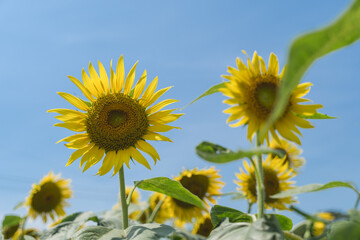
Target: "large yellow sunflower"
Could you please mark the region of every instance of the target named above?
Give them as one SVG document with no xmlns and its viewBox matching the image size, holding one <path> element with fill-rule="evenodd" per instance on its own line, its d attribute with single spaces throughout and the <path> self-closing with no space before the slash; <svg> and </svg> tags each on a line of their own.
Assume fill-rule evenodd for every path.
<svg viewBox="0 0 360 240">
<path fill-rule="evenodd" d="M 288 164 L 288 167 L 292 169 L 296 174 L 300 168 L 305 164 L 305 159 L 299 156 L 302 152 L 303 151 L 294 144 L 283 139 L 280 139 L 280 142 L 276 141 L 277 140 L 272 139 L 270 143 L 270 148 L 272 148 L 283 151 L 284 155 L 284 157 L 280 159 L 273 156 L 272 157 L 274 161 L 279 161 L 283 164 Z"/>
<path fill-rule="evenodd" d="M 181 183 L 183 187 L 187 189 L 192 193 L 200 198 L 206 206 L 206 210 L 210 209 L 209 203 L 216 204 L 215 196 L 219 196 L 221 192 L 220 191 L 224 184 L 223 182 L 219 180 L 221 176 L 216 169 L 212 167 L 208 169 L 203 169 L 199 170 L 196 168 L 192 170 L 185 170 L 177 177 L 174 178 Z M 181 226 L 187 222 L 191 222 L 193 218 L 198 218 L 202 216 L 203 209 L 187 203 L 181 201 L 171 197 L 168 197 L 164 203 L 168 209 L 172 212 L 172 216 L 176 217 L 175 225 Z"/>
<path fill-rule="evenodd" d="M 85 132 L 66 137 L 58 142 L 65 141 L 68 148 L 77 150 L 71 156 L 66 165 L 70 165 L 77 159 L 81 157 L 80 168 L 85 164 L 83 171 L 104 159 L 97 174 L 104 175 L 114 168 L 114 175 L 118 172 L 124 163 L 129 167 L 130 158 L 150 169 L 148 161 L 139 150 L 147 153 L 155 162 L 160 158 L 157 152 L 147 140 L 166 141 L 172 141 L 157 132 L 166 132 L 177 127 L 166 125 L 179 118 L 182 114 L 173 114 L 174 109 L 166 110 L 161 109 L 177 101 L 172 99 L 165 100 L 153 105 L 157 99 L 170 89 L 170 87 L 155 91 L 158 81 L 157 77 L 151 82 L 144 92 L 147 76 L 146 69 L 134 87 L 136 62 L 125 79 L 124 63 L 122 55 L 117 64 L 115 73 L 110 65 L 110 80 L 103 65 L 99 62 L 99 75 L 92 64 L 89 65 L 89 76 L 82 70 L 82 82 L 69 75 L 70 80 L 82 91 L 88 102 L 70 94 L 59 92 L 58 94 L 80 110 L 62 109 L 53 109 L 48 111 L 61 114 L 55 118 L 64 122 L 55 124 L 55 126 L 63 127 L 76 132 Z"/>
<path fill-rule="evenodd" d="M 69 185 L 71 181 L 70 179 L 64 179 L 60 177 L 60 174 L 56 175 L 52 172 L 51 172 L 41 180 L 39 184 L 33 184 L 32 189 L 29 195 L 26 200 L 25 205 L 29 207 L 28 215 L 34 219 L 38 216 L 41 216 L 45 224 L 47 220 L 47 216 L 50 216 L 53 221 L 55 213 L 58 217 L 65 216 L 64 207 L 69 205 L 65 200 L 72 197 L 72 192 Z"/>
<path fill-rule="evenodd" d="M 248 56 L 247 63 L 248 67 L 237 57 L 237 69 L 232 67 L 228 67 L 228 71 L 230 75 L 222 76 L 230 81 L 225 83 L 225 87 L 219 90 L 226 96 L 230 98 L 223 102 L 232 106 L 223 112 L 231 114 L 227 121 L 228 123 L 236 120 L 237 122 L 229 126 L 236 127 L 243 125 L 248 125 L 247 138 L 251 141 L 254 135 L 267 120 L 272 110 L 280 82 L 283 76 L 285 68 L 279 73 L 279 67 L 278 60 L 275 54 L 271 53 L 267 69 L 264 61 L 255 51 L 251 62 Z M 313 126 L 306 120 L 300 117 L 300 115 L 313 115 L 322 105 L 316 104 L 302 105 L 299 103 L 311 101 L 302 97 L 307 94 L 310 90 L 311 83 L 302 83 L 295 88 L 292 93 L 284 113 L 274 124 L 270 129 L 271 134 L 277 141 L 279 138 L 276 131 L 283 137 L 289 140 L 300 144 L 300 138 L 295 134 L 302 135 L 298 128 L 312 128 Z M 269 133 L 260 140 L 262 144 L 265 139 L 269 139 Z"/>
<path fill-rule="evenodd" d="M 276 198 L 271 198 L 270 196 L 292 188 L 291 184 L 295 183 L 289 180 L 295 175 L 292 169 L 288 168 L 287 164 L 283 165 L 280 161 L 273 161 L 269 156 L 263 164 L 264 177 L 265 197 L 265 207 L 269 209 L 270 208 L 275 208 L 281 210 L 287 209 L 286 204 L 291 204 L 297 202 L 291 197 L 287 197 L 278 199 Z M 255 203 L 257 199 L 256 181 L 254 165 L 250 165 L 244 160 L 244 167 L 247 172 L 244 172 L 242 168 L 240 168 L 240 174 L 236 173 L 236 176 L 239 180 L 234 182 L 239 186 L 238 190 L 243 192 L 246 197 L 250 203 Z"/>
</svg>

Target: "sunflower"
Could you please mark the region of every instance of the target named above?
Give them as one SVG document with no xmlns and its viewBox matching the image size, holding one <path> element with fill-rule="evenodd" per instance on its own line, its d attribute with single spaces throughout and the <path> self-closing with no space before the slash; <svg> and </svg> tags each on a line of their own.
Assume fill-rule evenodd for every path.
<svg viewBox="0 0 360 240">
<path fill-rule="evenodd" d="M 316 221 L 313 223 L 312 230 L 313 236 L 319 236 L 323 233 L 326 228 L 326 224 L 324 222 L 320 221 Z M 333 221 L 335 218 L 336 217 L 332 214 L 328 212 L 321 212 L 323 213 L 318 213 L 316 216 L 319 218 L 323 219 L 325 221 Z"/>
<path fill-rule="evenodd" d="M 292 188 L 294 187 L 290 185 L 295 182 L 289 181 L 295 174 L 292 170 L 288 168 L 287 164 L 283 165 L 280 161 L 275 161 L 269 156 L 263 164 L 264 177 L 265 197 L 265 206 L 267 209 L 271 208 L 275 208 L 281 210 L 287 209 L 286 204 L 291 204 L 296 202 L 292 197 L 278 198 L 271 198 L 270 196 Z M 250 203 L 255 203 L 257 199 L 256 181 L 254 165 L 250 165 L 244 160 L 244 168 L 246 169 L 247 173 L 240 167 L 240 174 L 236 173 L 237 181 L 234 182 L 241 188 L 236 188 L 240 191 L 242 191 Z"/>
<path fill-rule="evenodd" d="M 275 160 L 280 160 L 282 164 L 288 164 L 288 167 L 292 169 L 296 174 L 300 168 L 305 164 L 305 159 L 299 156 L 302 152 L 303 151 L 294 144 L 283 139 L 280 139 L 280 142 L 276 141 L 277 140 L 272 139 L 270 143 L 270 148 L 273 148 L 281 151 L 284 153 L 284 157 L 280 159 L 281 158 L 275 158 L 274 154 L 270 157 Z"/>
<path fill-rule="evenodd" d="M 129 167 L 130 158 L 150 169 L 148 161 L 139 150 L 149 155 L 155 162 L 160 159 L 159 155 L 152 145 L 147 140 L 166 141 L 172 141 L 157 132 L 166 132 L 177 127 L 166 125 L 179 118 L 182 114 L 173 114 L 174 109 L 168 110 L 160 110 L 168 105 L 178 101 L 173 99 L 168 99 L 153 105 L 158 98 L 168 91 L 171 87 L 164 88 L 155 92 L 158 81 L 157 77 L 151 82 L 144 92 L 147 76 L 146 69 L 134 87 L 136 62 L 125 79 L 124 63 L 122 55 L 117 63 L 116 74 L 113 70 L 110 63 L 110 81 L 103 65 L 99 61 L 99 75 L 92 64 L 89 65 L 89 77 L 83 69 L 82 74 L 82 82 L 69 75 L 70 80 L 80 89 L 88 101 L 83 100 L 68 93 L 59 92 L 58 94 L 80 110 L 62 109 L 54 109 L 47 111 L 61 114 L 55 117 L 64 123 L 57 123 L 53 126 L 63 127 L 76 132 L 83 132 L 65 138 L 59 141 L 69 142 L 64 145 L 71 149 L 77 149 L 70 157 L 66 165 L 70 165 L 77 159 L 81 157 L 80 168 L 85 164 L 83 171 L 104 159 L 97 174 L 104 175 L 114 168 L 114 175 L 118 172 L 124 163 Z"/>
<path fill-rule="evenodd" d="M 223 102 L 232 106 L 223 113 L 231 114 L 227 120 L 227 123 L 237 120 L 237 122 L 229 125 L 232 127 L 237 127 L 243 125 L 248 125 L 247 138 L 251 141 L 256 133 L 267 120 L 272 110 L 276 96 L 285 68 L 279 73 L 279 67 L 278 60 L 275 54 L 271 53 L 267 69 L 263 59 L 255 51 L 251 62 L 248 56 L 247 63 L 248 67 L 237 57 L 237 69 L 232 67 L 228 67 L 228 71 L 230 75 L 222 76 L 230 82 L 225 82 L 225 87 L 220 89 L 223 94 L 230 98 Z M 292 92 L 285 111 L 282 116 L 278 119 L 270 129 L 272 137 L 278 140 L 279 138 L 277 132 L 283 137 L 289 140 L 300 144 L 300 138 L 295 134 L 302 135 L 298 128 L 313 128 L 311 123 L 299 116 L 315 114 L 322 105 L 316 104 L 310 105 L 302 105 L 299 103 L 311 101 L 302 97 L 307 94 L 310 90 L 311 83 L 301 83 Z M 268 142 L 269 132 L 260 140 L 262 144 L 266 138 Z"/>
<path fill-rule="evenodd" d="M 41 216 L 45 224 L 47 220 L 47 216 L 50 216 L 54 222 L 54 213 L 58 217 L 65 216 L 64 207 L 69 205 L 65 200 L 72 197 L 72 192 L 69 185 L 71 181 L 70 179 L 64 179 L 60 177 L 60 174 L 56 175 L 51 171 L 49 174 L 43 177 L 39 184 L 33 184 L 30 194 L 27 198 L 24 205 L 29 207 L 28 215 L 34 219 L 38 216 Z"/>
<path fill-rule="evenodd" d="M 157 214 L 154 220 L 155 222 L 160 223 L 164 223 L 164 222 L 172 217 L 171 213 L 165 204 L 163 204 Z M 151 195 L 149 200 L 150 204 L 149 208 L 152 213 L 153 211 L 159 202 L 162 201 L 165 196 L 164 194 L 159 193 L 155 193 Z"/>
<path fill-rule="evenodd" d="M 212 167 L 208 169 L 203 169 L 199 170 L 196 168 L 192 170 L 183 170 L 179 176 L 174 178 L 176 180 L 180 182 L 182 186 L 198 197 L 202 200 L 206 207 L 206 212 L 210 208 L 209 203 L 213 204 L 217 203 L 214 197 L 219 195 L 224 183 L 218 179 L 222 177 L 221 176 L 216 169 Z M 187 203 L 181 201 L 171 197 L 168 197 L 165 201 L 164 205 L 171 211 L 172 215 L 177 218 L 175 225 L 181 226 L 187 222 L 191 222 L 193 218 L 198 218 L 202 216 L 203 209 Z"/>
<path fill-rule="evenodd" d="M 211 218 L 209 213 L 207 213 L 197 220 L 197 221 L 192 232 L 194 234 L 202 235 L 203 236 L 208 237 L 213 229 L 214 227 L 212 223 Z"/>
</svg>

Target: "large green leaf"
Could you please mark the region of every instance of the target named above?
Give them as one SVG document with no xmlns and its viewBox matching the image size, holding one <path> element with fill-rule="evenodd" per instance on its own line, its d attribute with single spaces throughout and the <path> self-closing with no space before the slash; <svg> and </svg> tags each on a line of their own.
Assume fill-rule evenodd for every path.
<svg viewBox="0 0 360 240">
<path fill-rule="evenodd" d="M 215 163 L 225 163 L 237 160 L 244 158 L 248 158 L 254 156 L 254 155 L 274 153 L 282 157 L 284 153 L 281 150 L 273 149 L 266 147 L 260 147 L 249 150 L 239 150 L 235 152 L 222 146 L 209 142 L 205 141 L 196 146 L 196 152 L 198 156 L 207 161 Z"/>
<path fill-rule="evenodd" d="M 6 215 L 2 223 L 2 228 L 15 226 L 19 224 L 20 224 L 21 218 L 20 216 L 14 215 Z"/>
<path fill-rule="evenodd" d="M 265 214 L 269 216 L 271 215 L 275 216 L 282 230 L 286 231 L 290 231 L 292 229 L 293 225 L 293 223 L 291 219 L 283 215 L 277 214 Z"/>
<path fill-rule="evenodd" d="M 70 239 L 74 233 L 78 231 L 81 226 L 85 223 L 90 220 L 94 221 L 94 220 L 96 216 L 93 212 L 78 212 L 80 213 L 75 213 L 63 219 L 61 223 L 50 229 L 44 231 L 41 236 L 40 239 L 53 240 L 59 240 Z"/>
<path fill-rule="evenodd" d="M 297 38 L 291 45 L 288 56 L 288 66 L 281 84 L 274 107 L 274 110 L 267 122 L 261 130 L 261 136 L 264 136 L 267 131 L 284 112 L 292 91 L 300 81 L 307 70 L 317 59 L 331 52 L 351 44 L 360 38 L 360 0 L 356 0 L 348 10 L 339 18 L 336 21 L 324 28 L 304 35 Z"/>
<path fill-rule="evenodd" d="M 218 90 L 225 87 L 225 83 L 220 83 L 218 84 L 217 84 L 211 87 L 198 97 L 190 103 L 189 104 L 182 108 L 180 109 L 182 110 L 187 107 L 189 106 L 200 99 L 206 96 L 213 94 L 220 91 Z"/>
<path fill-rule="evenodd" d="M 360 238 L 360 224 L 352 221 L 340 221 L 333 223 L 330 228 L 330 231 L 328 235 L 328 240 L 359 240 Z"/>
<path fill-rule="evenodd" d="M 228 218 L 229 222 L 233 222 L 231 223 L 238 222 L 252 222 L 253 220 L 251 216 L 238 210 L 224 206 L 216 205 L 211 208 L 210 214 L 212 223 L 214 227 L 215 227 L 226 218 Z"/>
<path fill-rule="evenodd" d="M 344 187 L 349 188 L 353 190 L 359 195 L 359 191 L 354 187 L 352 183 L 339 181 L 335 181 L 324 184 L 311 184 L 299 187 L 294 188 L 271 196 L 271 198 L 283 198 L 292 196 L 297 195 L 302 193 L 313 192 L 319 191 L 331 188 L 340 187 Z"/>
<path fill-rule="evenodd" d="M 114 229 L 109 228 L 101 226 L 86 226 L 79 231 L 75 233 L 72 237 L 73 240 L 92 240 L 105 239 L 104 237 L 106 237 L 106 239 L 110 239 L 116 238 L 117 239 L 126 239 L 123 234 L 125 233 L 122 230 Z"/>
<path fill-rule="evenodd" d="M 181 185 L 182 184 L 177 181 L 175 181 L 165 177 L 155 177 L 157 178 L 148 179 L 137 182 L 133 182 L 137 185 L 137 187 L 144 190 L 158 192 L 190 204 L 194 205 L 198 207 L 203 208 L 202 200 Z"/>
<path fill-rule="evenodd" d="M 211 240 L 261 240 L 284 240 L 283 233 L 275 216 L 268 216 L 265 218 L 261 218 L 250 224 L 250 223 L 239 222 L 235 223 L 230 223 L 228 219 L 225 219 L 218 227 L 213 230 L 208 239 Z"/>
</svg>

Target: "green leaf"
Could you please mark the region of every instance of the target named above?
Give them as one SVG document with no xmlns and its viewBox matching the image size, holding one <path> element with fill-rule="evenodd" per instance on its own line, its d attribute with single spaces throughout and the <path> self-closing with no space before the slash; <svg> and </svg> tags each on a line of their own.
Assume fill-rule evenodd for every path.
<svg viewBox="0 0 360 240">
<path fill-rule="evenodd" d="M 280 226 L 283 231 L 290 231 L 292 229 L 293 225 L 293 223 L 291 219 L 283 215 L 277 214 L 266 214 L 270 216 L 270 215 L 274 215 L 276 218 Z"/>
<path fill-rule="evenodd" d="M 196 235 L 189 232 L 184 229 L 178 228 L 177 228 L 175 232 L 169 237 L 172 240 L 206 240 L 206 237 L 200 235 Z"/>
<path fill-rule="evenodd" d="M 235 240 L 233 239 L 240 240 L 245 240 L 245 236 L 249 228 L 250 224 L 248 223 L 241 222 L 235 223 L 231 223 L 230 224 L 229 219 L 225 219 L 219 226 L 212 231 L 208 239 L 209 240 Z"/>
<path fill-rule="evenodd" d="M 22 218 L 16 215 L 6 215 L 2 223 L 2 228 L 15 226 L 19 224 L 20 224 L 21 219 Z"/>
<path fill-rule="evenodd" d="M 213 94 L 220 91 L 218 90 L 225 87 L 225 83 L 223 82 L 224 83 L 220 83 L 215 85 L 211 87 L 198 97 L 190 103 L 184 107 L 179 110 L 182 110 L 189 106 L 200 99 L 206 96 Z"/>
<path fill-rule="evenodd" d="M 126 229 L 126 233 L 127 239 L 132 240 L 158 240 L 158 239 L 166 237 L 173 233 L 176 230 L 172 227 L 164 224 L 152 223 L 148 223 L 150 224 L 135 225 L 130 227 Z"/>
<path fill-rule="evenodd" d="M 28 235 L 25 235 L 24 238 L 24 240 L 37 240 L 33 237 Z"/>
<path fill-rule="evenodd" d="M 70 239 L 74 233 L 78 231 L 81 226 L 85 223 L 90 220 L 93 220 L 96 215 L 92 212 L 79 212 L 68 216 L 63 219 L 61 223 L 50 229 L 44 231 L 41 236 L 41 239 L 51 240 Z"/>
<path fill-rule="evenodd" d="M 359 195 L 359 192 L 352 184 L 348 182 L 337 181 L 333 181 L 325 184 L 311 184 L 299 187 L 294 188 L 271 196 L 271 198 L 283 198 L 292 196 L 297 195 L 302 193 L 313 192 L 319 191 L 331 188 L 340 187 L 344 187 L 349 188 L 353 190 Z"/>
<path fill-rule="evenodd" d="M 274 106 L 274 110 L 267 122 L 261 130 L 260 136 L 264 136 L 267 131 L 284 112 L 292 91 L 297 85 L 309 67 L 319 58 L 331 52 L 351 44 L 358 40 L 360 37 L 360 0 L 356 0 L 348 10 L 339 18 L 334 22 L 324 28 L 304 35 L 297 38 L 292 44 L 290 48 L 287 61 L 288 63 L 286 72 L 280 86 L 279 92 Z"/>
<path fill-rule="evenodd" d="M 182 184 L 177 181 L 175 181 L 165 177 L 158 177 L 156 178 L 148 179 L 137 182 L 137 181 L 133 183 L 137 184 L 137 187 L 144 190 L 158 192 L 190 204 L 194 205 L 198 207 L 203 208 L 202 200 L 181 185 Z"/>
<path fill-rule="evenodd" d="M 101 239 L 105 239 L 104 237 L 106 237 L 106 239 L 113 239 L 115 237 L 120 240 L 121 239 L 127 239 L 123 236 L 122 238 L 123 231 L 115 229 L 108 228 L 101 226 L 86 226 L 74 234 L 71 239 L 76 240 L 90 240 Z"/>
<path fill-rule="evenodd" d="M 213 224 L 213 226 L 216 226 L 226 218 L 228 218 L 229 222 L 233 223 L 236 222 L 246 222 L 251 223 L 253 220 L 251 216 L 238 210 L 224 206 L 216 205 L 212 207 L 210 212 L 211 220 Z"/>
<path fill-rule="evenodd" d="M 304 115 L 296 114 L 296 116 L 306 119 L 337 119 L 337 117 L 333 117 L 322 113 L 317 112 L 312 115 Z"/>
<path fill-rule="evenodd" d="M 328 235 L 328 240 L 356 240 L 360 239 L 360 224 L 350 221 L 340 221 L 333 223 L 330 227 L 330 231 Z"/>
<path fill-rule="evenodd" d="M 225 163 L 237 160 L 244 158 L 249 158 L 255 155 L 264 154 L 268 154 L 273 153 L 281 157 L 282 157 L 284 153 L 281 150 L 268 148 L 269 147 L 260 147 L 249 150 L 240 150 L 236 152 L 219 145 L 209 142 L 205 141 L 196 146 L 196 152 L 198 156 L 207 161 L 215 163 Z"/>
</svg>

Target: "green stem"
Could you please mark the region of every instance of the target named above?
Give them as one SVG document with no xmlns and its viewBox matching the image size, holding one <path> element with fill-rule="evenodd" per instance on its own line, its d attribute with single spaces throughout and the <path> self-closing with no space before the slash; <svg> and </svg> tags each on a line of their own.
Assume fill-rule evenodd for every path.
<svg viewBox="0 0 360 240">
<path fill-rule="evenodd" d="M 290 240 L 302 240 L 304 239 L 294 234 L 287 231 L 284 231 L 284 233 L 285 239 Z"/>
<path fill-rule="evenodd" d="M 264 215 L 265 193 L 264 184 L 264 176 L 262 159 L 262 155 L 258 153 L 257 158 L 257 163 L 255 167 L 255 169 L 257 169 L 259 175 L 256 180 L 257 182 L 257 197 L 258 213 L 258 217 L 263 219 Z M 256 134 L 256 146 L 258 147 L 262 146 L 261 145 L 259 133 L 258 131 Z"/>
<path fill-rule="evenodd" d="M 293 206 L 290 206 L 290 210 L 292 210 L 302 216 L 309 220 L 316 221 L 320 221 L 324 222 L 324 219 L 319 218 L 315 216 L 313 216 L 309 214 L 308 214 L 301 210 Z"/>
<path fill-rule="evenodd" d="M 357 209 L 360 201 L 360 196 L 359 194 L 355 204 L 354 209 Z"/>
<path fill-rule="evenodd" d="M 120 170 L 119 169 L 119 174 L 120 192 L 120 196 L 122 209 L 123 225 L 123 230 L 125 230 L 128 226 L 128 207 L 126 199 L 125 179 L 124 174 L 124 169 L 122 166 Z"/>
<path fill-rule="evenodd" d="M 148 220 L 148 223 L 152 223 L 155 219 L 159 211 L 165 200 L 167 196 L 165 194 L 163 198 L 163 199 L 158 202 L 153 211 Z"/>
<path fill-rule="evenodd" d="M 253 203 L 250 203 L 249 201 L 248 205 L 248 209 L 247 213 L 250 214 L 251 212 L 251 210 Z"/>
<path fill-rule="evenodd" d="M 28 216 L 27 214 L 22 220 L 21 223 L 21 231 L 20 240 L 24 240 L 25 238 L 24 239 L 25 224 L 27 220 Z"/>
<path fill-rule="evenodd" d="M 131 202 L 131 200 L 133 193 L 135 190 L 137 186 L 141 181 L 140 181 L 136 183 L 131 190 L 127 198 L 127 201 L 126 201 L 128 208 Z"/>
</svg>

